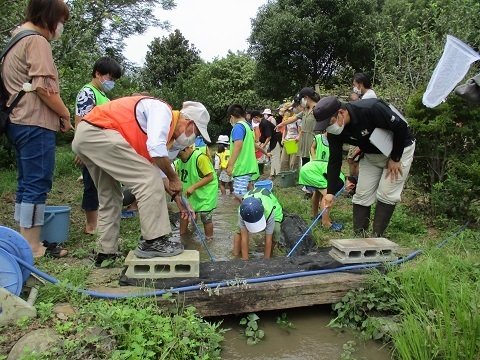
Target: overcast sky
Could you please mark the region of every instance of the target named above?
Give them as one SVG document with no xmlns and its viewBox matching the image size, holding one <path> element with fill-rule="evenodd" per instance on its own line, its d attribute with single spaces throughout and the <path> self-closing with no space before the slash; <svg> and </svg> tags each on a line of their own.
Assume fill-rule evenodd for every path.
<svg viewBox="0 0 480 360">
<path fill-rule="evenodd" d="M 223 58 L 229 51 L 246 50 L 248 46 L 247 40 L 251 31 L 251 19 L 255 17 L 259 7 L 267 3 L 267 0 L 176 0 L 177 5 L 174 10 L 165 11 L 160 9 L 155 12 L 157 18 L 161 20 L 167 20 L 172 24 L 171 31 L 179 29 L 183 36 L 200 51 L 200 56 L 207 61 L 211 61 L 216 57 Z M 169 32 L 155 28 L 150 28 L 144 35 L 131 37 L 126 40 L 127 47 L 124 53 L 129 60 L 141 65 L 144 60 L 149 45 L 155 37 L 162 37 L 167 36 Z"/>
</svg>

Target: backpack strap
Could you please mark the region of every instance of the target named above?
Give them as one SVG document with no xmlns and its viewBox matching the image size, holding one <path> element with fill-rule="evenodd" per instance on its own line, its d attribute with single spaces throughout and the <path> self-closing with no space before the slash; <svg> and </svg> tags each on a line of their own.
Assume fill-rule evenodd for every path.
<svg viewBox="0 0 480 360">
<path fill-rule="evenodd" d="M 0 55 L 0 60 L 3 68 L 3 59 L 13 46 L 17 43 L 22 39 L 28 36 L 34 35 L 38 35 L 43 36 L 39 32 L 32 30 L 23 30 L 18 33 L 12 38 L 10 40 L 7 44 L 2 51 Z M 10 106 L 6 108 L 5 113 L 10 114 L 13 109 L 25 94 L 25 91 L 22 89 L 17 96 Z M 1 79 L 1 91 L 6 95 L 7 93 L 4 85 Z"/>
</svg>

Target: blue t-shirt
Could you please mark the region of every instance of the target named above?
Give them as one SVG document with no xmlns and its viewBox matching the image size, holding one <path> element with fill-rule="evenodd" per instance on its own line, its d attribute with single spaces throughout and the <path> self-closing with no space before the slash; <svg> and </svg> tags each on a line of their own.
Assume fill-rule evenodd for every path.
<svg viewBox="0 0 480 360">
<path fill-rule="evenodd" d="M 236 123 L 233 128 L 232 133 L 232 141 L 234 142 L 238 140 L 242 140 L 243 141 L 246 135 L 246 130 L 244 126 L 238 123 Z M 247 123 L 250 127 L 251 129 L 251 125 L 247 122 Z"/>
</svg>

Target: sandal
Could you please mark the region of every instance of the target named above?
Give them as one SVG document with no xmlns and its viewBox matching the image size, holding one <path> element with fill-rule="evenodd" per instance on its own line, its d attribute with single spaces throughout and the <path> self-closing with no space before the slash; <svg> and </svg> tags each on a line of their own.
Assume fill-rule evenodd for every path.
<svg viewBox="0 0 480 360">
<path fill-rule="evenodd" d="M 46 249 L 44 255 L 46 257 L 58 258 L 62 258 L 68 255 L 68 251 L 62 248 L 59 244 L 60 243 L 50 243 L 44 240 L 43 245 Z"/>
</svg>

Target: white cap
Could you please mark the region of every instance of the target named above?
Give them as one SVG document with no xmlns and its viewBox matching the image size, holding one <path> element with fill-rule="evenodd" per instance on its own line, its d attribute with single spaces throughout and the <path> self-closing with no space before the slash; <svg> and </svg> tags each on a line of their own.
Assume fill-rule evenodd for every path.
<svg viewBox="0 0 480 360">
<path fill-rule="evenodd" d="M 263 114 L 272 115 L 271 109 L 267 108 L 263 111 L 262 115 Z"/>
<path fill-rule="evenodd" d="M 217 143 L 228 145 L 229 145 L 229 137 L 226 135 L 219 135 L 218 138 Z"/>
<path fill-rule="evenodd" d="M 204 105 L 198 102 L 188 101 L 184 102 L 180 111 L 184 118 L 188 120 L 193 120 L 196 126 L 200 132 L 202 137 L 208 142 L 211 142 L 207 129 L 208 124 L 210 119 L 210 115 Z"/>
</svg>

